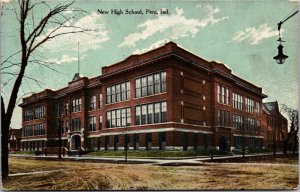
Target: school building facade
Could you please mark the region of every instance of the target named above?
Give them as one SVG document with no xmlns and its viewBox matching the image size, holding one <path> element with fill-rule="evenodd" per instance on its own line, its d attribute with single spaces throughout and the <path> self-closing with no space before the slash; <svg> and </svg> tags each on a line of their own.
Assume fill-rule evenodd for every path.
<svg viewBox="0 0 300 192">
<path fill-rule="evenodd" d="M 44 147 L 58 147 L 58 134 L 61 130 L 62 145 L 71 150 L 114 150 L 123 149 L 126 144 L 129 149 L 143 150 L 186 149 L 206 149 L 211 146 L 223 150 L 229 150 L 242 147 L 244 138 L 245 145 L 250 148 L 260 148 L 264 145 L 263 116 L 263 105 L 262 100 L 267 97 L 259 87 L 233 74 L 230 69 L 221 63 L 207 61 L 179 47 L 174 42 L 170 42 L 161 47 L 139 55 L 133 55 L 122 61 L 102 68 L 101 75 L 90 79 L 76 74 L 71 82 L 65 87 L 55 91 L 48 89 L 23 99 L 21 106 L 23 111 L 21 150 L 40 150 Z"/>
</svg>

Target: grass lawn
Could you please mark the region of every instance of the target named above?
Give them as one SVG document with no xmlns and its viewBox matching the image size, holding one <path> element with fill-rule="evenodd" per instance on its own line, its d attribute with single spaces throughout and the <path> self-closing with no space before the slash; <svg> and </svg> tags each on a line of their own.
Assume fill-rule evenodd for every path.
<svg viewBox="0 0 300 192">
<path fill-rule="evenodd" d="M 225 189 L 239 190 L 240 189 L 295 189 L 298 185 L 298 166 L 274 165 L 264 165 L 246 166 L 242 164 L 212 164 L 204 163 L 203 166 L 166 166 L 118 164 L 64 161 L 34 160 L 10 157 L 9 161 L 10 167 L 10 173 L 20 173 L 46 170 L 55 170 L 64 169 L 64 171 L 31 175 L 10 177 L 3 181 L 4 189 L 15 190 L 103 190 L 107 189 L 118 190 L 175 190 L 192 189 L 197 190 L 212 189 L 216 190 Z"/>
<path fill-rule="evenodd" d="M 169 151 L 167 150 L 162 151 L 160 150 L 128 150 L 128 157 L 133 158 L 167 158 L 174 157 L 172 158 L 185 157 L 195 157 L 199 156 L 208 155 L 210 151 L 200 150 L 197 151 L 193 150 L 186 151 L 180 150 Z M 112 157 L 125 157 L 125 151 L 123 150 L 115 150 L 117 151 L 111 150 L 107 150 L 109 151 L 96 151 L 87 153 L 87 155 L 92 156 Z"/>
</svg>

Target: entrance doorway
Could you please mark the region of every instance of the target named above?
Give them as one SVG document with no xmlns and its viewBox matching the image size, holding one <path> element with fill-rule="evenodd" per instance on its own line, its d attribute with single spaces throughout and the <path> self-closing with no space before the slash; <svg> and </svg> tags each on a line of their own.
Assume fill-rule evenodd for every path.
<svg viewBox="0 0 300 192">
<path fill-rule="evenodd" d="M 76 150 L 81 147 L 81 136 L 79 135 L 74 135 L 72 136 L 71 145 L 71 150 Z"/>
<path fill-rule="evenodd" d="M 229 147 L 228 144 L 227 140 L 225 136 L 222 136 L 219 141 L 219 149 L 222 151 L 227 151 Z"/>
</svg>

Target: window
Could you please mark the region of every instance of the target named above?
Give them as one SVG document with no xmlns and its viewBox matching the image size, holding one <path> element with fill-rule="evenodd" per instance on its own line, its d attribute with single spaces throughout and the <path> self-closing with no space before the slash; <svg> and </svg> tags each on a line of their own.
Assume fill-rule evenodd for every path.
<svg viewBox="0 0 300 192">
<path fill-rule="evenodd" d="M 102 115 L 99 115 L 99 130 L 103 129 L 102 128 Z"/>
<path fill-rule="evenodd" d="M 62 106 L 61 104 L 55 104 L 55 115 L 56 117 L 60 117 L 63 111 Z"/>
<path fill-rule="evenodd" d="M 243 142 L 244 138 L 239 136 L 235 137 L 236 148 L 241 149 L 243 145 Z"/>
<path fill-rule="evenodd" d="M 26 136 L 33 136 L 33 128 L 30 124 L 29 126 L 24 126 L 23 135 Z"/>
<path fill-rule="evenodd" d="M 90 99 L 89 108 L 90 112 L 91 110 L 95 110 L 96 108 L 96 96 L 91 96 Z"/>
<path fill-rule="evenodd" d="M 111 111 L 111 126 L 112 128 L 116 127 L 116 110 L 112 110 L 114 111 Z"/>
<path fill-rule="evenodd" d="M 43 123 L 39 123 L 41 124 L 35 124 L 34 127 L 34 134 L 37 135 L 44 135 L 45 133 L 45 127 L 44 129 L 45 124 Z"/>
<path fill-rule="evenodd" d="M 219 108 L 217 116 L 218 120 L 218 126 L 230 126 L 230 113 L 228 110 L 227 112 L 223 110 L 220 110 Z"/>
<path fill-rule="evenodd" d="M 141 110 L 142 108 L 141 117 L 141 124 L 147 124 L 147 105 L 142 105 L 142 106 Z"/>
<path fill-rule="evenodd" d="M 121 110 L 121 126 L 126 126 L 126 108 L 122 109 Z"/>
<path fill-rule="evenodd" d="M 136 79 L 135 82 L 135 97 L 137 98 L 141 97 L 141 79 Z"/>
<path fill-rule="evenodd" d="M 221 103 L 221 87 L 219 84 L 217 89 L 218 99 L 218 103 Z"/>
<path fill-rule="evenodd" d="M 148 85 L 147 89 L 148 93 L 148 95 L 153 95 L 153 76 L 151 75 L 147 77 Z"/>
<path fill-rule="evenodd" d="M 106 124 L 108 125 L 106 125 L 108 128 L 111 127 L 111 111 L 109 111 L 110 112 L 107 112 L 106 116 L 107 122 Z"/>
<path fill-rule="evenodd" d="M 246 105 L 246 110 L 247 112 L 252 113 L 254 112 L 254 101 L 251 99 L 247 98 L 245 99 Z"/>
<path fill-rule="evenodd" d="M 130 81 L 115 85 L 108 87 L 107 86 L 107 90 L 106 94 L 107 98 L 106 103 L 108 104 L 122 101 L 129 100 L 130 98 Z"/>
<path fill-rule="evenodd" d="M 221 110 L 218 110 L 218 115 L 217 113 L 218 121 L 218 126 L 221 126 L 222 124 Z"/>
<path fill-rule="evenodd" d="M 161 72 L 161 92 L 166 92 L 166 72 Z"/>
<path fill-rule="evenodd" d="M 161 122 L 166 122 L 167 120 L 167 103 L 166 102 L 162 102 L 161 105 Z"/>
<path fill-rule="evenodd" d="M 254 131 L 255 127 L 255 120 L 252 118 L 247 118 L 247 130 L 250 131 Z"/>
<path fill-rule="evenodd" d="M 90 117 L 89 120 L 89 131 L 96 131 L 96 117 L 94 116 L 92 117 Z"/>
<path fill-rule="evenodd" d="M 220 87 L 222 88 L 222 98 L 221 103 L 226 104 L 225 101 L 225 88 L 224 87 Z"/>
<path fill-rule="evenodd" d="M 141 85 L 142 95 L 141 93 L 142 97 L 143 97 L 148 95 L 147 90 L 147 77 L 143 77 L 141 80 Z"/>
<path fill-rule="evenodd" d="M 114 86 L 116 87 L 116 102 L 121 101 L 121 85 L 119 84 Z"/>
<path fill-rule="evenodd" d="M 158 73 L 156 74 L 154 74 L 154 93 L 156 94 L 161 92 L 160 85 L 160 74 Z"/>
<path fill-rule="evenodd" d="M 127 82 L 126 82 L 119 84 L 108 87 L 107 86 L 106 93 L 106 102 L 107 104 L 114 103 L 116 102 L 129 100 L 130 96 L 130 85 L 129 81 Z"/>
<path fill-rule="evenodd" d="M 160 116 L 161 111 L 160 104 L 161 103 L 155 103 L 154 106 L 155 111 L 154 114 L 154 123 L 159 123 L 161 119 Z"/>
<path fill-rule="evenodd" d="M 127 96 L 126 95 L 126 83 L 122 83 L 121 86 L 121 99 L 119 100 L 123 100 L 121 101 L 126 100 Z"/>
<path fill-rule="evenodd" d="M 152 103 L 140 105 L 135 107 L 135 124 L 138 125 L 149 124 L 166 122 L 167 120 L 167 103 L 165 102 L 159 102 L 157 103 Z"/>
<path fill-rule="evenodd" d="M 230 95 L 229 90 L 230 89 L 226 88 L 226 104 L 230 105 Z"/>
<path fill-rule="evenodd" d="M 260 103 L 258 102 L 256 102 L 256 112 L 259 116 L 260 114 Z"/>
<path fill-rule="evenodd" d="M 100 93 L 98 97 L 98 109 L 101 109 L 102 107 L 102 93 Z"/>
<path fill-rule="evenodd" d="M 107 104 L 111 103 L 111 87 L 107 87 L 106 96 L 106 100 L 107 98 L 106 102 Z"/>
<path fill-rule="evenodd" d="M 113 86 L 111 88 L 111 103 L 115 103 L 116 101 L 116 88 L 117 87 Z"/>
<path fill-rule="evenodd" d="M 229 105 L 229 97 L 230 99 L 229 93 L 229 89 L 221 85 L 218 85 L 217 90 L 217 99 L 218 103 L 225 104 Z"/>
<path fill-rule="evenodd" d="M 126 113 L 127 118 L 126 125 L 129 126 L 130 126 L 131 122 L 131 113 L 130 108 L 126 108 L 127 114 Z"/>
<path fill-rule="evenodd" d="M 67 102 L 64 103 L 64 107 L 65 113 L 64 111 L 65 115 L 68 115 L 69 111 L 69 103 Z"/>
<path fill-rule="evenodd" d="M 80 118 L 75 118 L 73 119 L 72 120 L 72 131 L 80 131 L 81 127 L 81 122 Z"/>
<path fill-rule="evenodd" d="M 39 106 L 35 108 L 34 111 L 34 118 L 37 119 L 43 118 L 45 114 L 45 106 Z"/>
<path fill-rule="evenodd" d="M 261 132 L 261 120 L 257 120 L 257 125 L 256 125 L 257 127 L 257 131 L 260 132 Z"/>
<path fill-rule="evenodd" d="M 122 127 L 126 126 L 130 126 L 130 108 L 121 108 L 123 109 L 118 109 L 109 111 L 108 110 L 106 114 L 107 120 L 107 128 Z"/>
<path fill-rule="evenodd" d="M 148 116 L 147 120 L 148 124 L 153 124 L 154 120 L 153 109 L 153 104 L 149 104 L 148 107 L 148 114 L 147 112 Z"/>
<path fill-rule="evenodd" d="M 244 123 L 244 117 L 241 115 L 234 114 L 233 117 L 233 127 L 237 129 L 241 129 L 239 130 L 243 129 Z"/>
<path fill-rule="evenodd" d="M 128 82 L 130 81 L 126 82 L 126 100 L 129 100 L 130 98 L 130 82 Z"/>
<path fill-rule="evenodd" d="M 121 127 L 121 110 L 116 110 L 116 127 Z"/>
<path fill-rule="evenodd" d="M 32 109 L 25 109 L 24 114 L 24 118 L 23 116 L 24 121 L 28 121 L 33 120 L 33 113 Z"/>
<path fill-rule="evenodd" d="M 243 96 L 242 96 L 239 94 L 233 93 L 233 108 L 243 110 Z"/>
<path fill-rule="evenodd" d="M 72 112 L 77 112 L 81 111 L 81 98 L 77 98 L 79 99 L 73 99 L 72 102 Z"/>
<path fill-rule="evenodd" d="M 157 73 L 138 78 L 135 81 L 135 97 L 137 98 L 151 95 L 161 93 L 166 92 L 166 72 L 161 72 Z"/>
<path fill-rule="evenodd" d="M 135 123 L 136 125 L 140 125 L 141 123 L 140 124 L 141 120 L 141 106 L 136 106 L 135 109 Z"/>
</svg>

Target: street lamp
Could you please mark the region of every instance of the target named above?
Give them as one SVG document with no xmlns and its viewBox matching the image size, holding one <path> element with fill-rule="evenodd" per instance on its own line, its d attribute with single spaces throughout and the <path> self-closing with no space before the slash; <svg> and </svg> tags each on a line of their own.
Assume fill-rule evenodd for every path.
<svg viewBox="0 0 300 192">
<path fill-rule="evenodd" d="M 282 47 L 281 42 L 285 42 L 281 40 L 281 35 L 280 33 L 281 25 L 289 19 L 298 13 L 298 10 L 296 11 L 292 14 L 291 15 L 286 17 L 283 21 L 281 21 L 277 24 L 278 26 L 279 38 L 278 40 L 280 43 L 278 47 L 277 46 L 278 50 L 278 55 L 274 56 L 273 59 L 275 59 L 278 64 L 283 64 L 288 57 L 288 56 L 283 54 L 283 45 Z"/>
<path fill-rule="evenodd" d="M 281 43 L 280 43 L 278 47 L 278 55 L 274 56 L 273 59 L 275 59 L 278 64 L 283 64 L 288 57 L 287 55 L 283 54 L 283 47 Z M 282 42 L 281 40 L 278 41 Z"/>
</svg>

